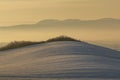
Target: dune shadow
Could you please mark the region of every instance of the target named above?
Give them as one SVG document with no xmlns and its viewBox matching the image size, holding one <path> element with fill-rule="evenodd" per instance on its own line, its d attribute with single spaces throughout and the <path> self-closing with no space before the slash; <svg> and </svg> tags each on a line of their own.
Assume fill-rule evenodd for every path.
<svg viewBox="0 0 120 80">
<path fill-rule="evenodd" d="M 105 69 L 84 69 L 80 70 L 82 69 L 76 69 L 78 70 L 74 70 L 70 72 L 56 73 L 42 74 L 38 74 L 24 75 L 19 76 L 21 75 L 18 76 L 16 75 L 0 75 L 1 79 L 2 77 L 13 78 L 97 78 L 112 79 L 120 79 L 120 70 Z"/>
</svg>

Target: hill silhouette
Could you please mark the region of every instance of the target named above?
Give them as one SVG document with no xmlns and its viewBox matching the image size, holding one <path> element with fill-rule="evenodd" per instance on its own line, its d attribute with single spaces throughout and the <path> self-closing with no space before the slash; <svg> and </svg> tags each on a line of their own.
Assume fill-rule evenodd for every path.
<svg viewBox="0 0 120 80">
<path fill-rule="evenodd" d="M 30 41 L 16 41 L 9 43 L 8 44 L 8 45 L 1 47 L 0 50 L 1 51 L 12 49 L 23 47 L 31 45 L 40 44 L 50 42 L 63 41 L 79 41 L 80 43 L 80 41 L 70 37 L 66 36 L 62 36 L 64 35 L 53 38 L 49 39 L 45 41 L 34 42 Z"/>
<path fill-rule="evenodd" d="M 60 79 L 61 80 L 70 80 L 68 79 L 77 80 L 87 80 L 117 80 L 115 79 L 119 80 L 120 78 L 120 52 L 110 49 L 83 42 L 73 41 L 60 41 L 56 40 L 58 41 L 48 42 L 43 44 L 39 44 L 28 46 L 21 48 L 11 50 L 7 51 L 0 51 L 0 79 L 2 80 L 6 79 L 7 80 L 29 80 L 27 79 L 34 80 L 39 80 L 43 79 L 56 80 Z"/>
</svg>

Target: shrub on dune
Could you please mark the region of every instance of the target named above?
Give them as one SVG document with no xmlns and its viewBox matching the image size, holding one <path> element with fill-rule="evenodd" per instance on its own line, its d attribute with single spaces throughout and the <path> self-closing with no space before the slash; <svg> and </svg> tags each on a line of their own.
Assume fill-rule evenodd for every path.
<svg viewBox="0 0 120 80">
<path fill-rule="evenodd" d="M 59 41 L 80 41 L 73 38 L 65 36 L 60 36 L 58 37 L 52 38 L 47 40 L 46 42 L 50 42 Z"/>
<path fill-rule="evenodd" d="M 0 48 L 0 51 L 2 51 L 10 49 L 18 48 L 26 46 L 31 45 L 37 44 L 44 43 L 44 41 L 38 42 L 25 41 L 13 41 L 15 42 L 11 42 L 5 46 Z"/>
<path fill-rule="evenodd" d="M 15 41 L 10 43 L 5 46 L 0 48 L 0 52 L 1 51 L 12 49 L 18 48 L 31 45 L 45 43 L 49 42 L 62 41 L 79 41 L 80 43 L 80 41 L 70 37 L 64 36 L 60 36 L 58 37 L 52 38 L 45 41 L 36 42 L 28 41 Z"/>
</svg>

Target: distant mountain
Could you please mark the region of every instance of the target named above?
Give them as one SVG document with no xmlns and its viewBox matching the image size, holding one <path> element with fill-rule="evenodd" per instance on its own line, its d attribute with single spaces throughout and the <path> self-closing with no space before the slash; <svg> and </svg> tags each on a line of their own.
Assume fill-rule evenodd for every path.
<svg viewBox="0 0 120 80">
<path fill-rule="evenodd" d="M 71 19 L 61 20 L 53 19 L 49 19 L 40 21 L 34 24 L 27 24 L 19 25 L 4 27 L 0 27 L 0 38 L 2 42 L 6 41 L 23 40 L 44 40 L 54 36 L 54 37 L 60 35 L 65 35 L 73 37 L 82 39 L 83 40 L 88 40 L 86 39 L 95 40 L 110 40 L 119 40 L 120 42 L 120 38 L 117 36 L 120 36 L 119 31 L 120 33 L 120 20 L 118 19 L 106 18 L 102 18 L 104 19 L 92 20 L 87 20 Z"/>
<path fill-rule="evenodd" d="M 104 19 L 92 20 L 86 20 L 72 19 L 61 20 L 53 19 L 44 20 L 40 21 L 35 24 L 29 24 L 19 25 L 4 27 L 0 27 L 0 29 L 36 29 L 41 28 L 39 29 L 43 28 L 41 29 L 46 28 L 57 28 L 55 27 L 60 28 L 73 28 L 88 29 L 102 29 L 115 28 L 113 29 L 118 28 L 120 28 L 119 25 L 120 27 L 120 19 L 106 18 L 102 18 Z"/>
</svg>

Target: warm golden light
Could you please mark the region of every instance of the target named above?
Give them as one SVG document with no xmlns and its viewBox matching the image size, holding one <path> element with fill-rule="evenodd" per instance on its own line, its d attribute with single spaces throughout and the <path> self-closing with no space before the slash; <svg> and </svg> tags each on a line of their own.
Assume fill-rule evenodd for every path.
<svg viewBox="0 0 120 80">
<path fill-rule="evenodd" d="M 76 19 L 90 19 L 107 18 L 105 17 L 114 18 L 120 18 L 120 4 L 120 0 L 0 0 L 0 25 L 12 25 L 26 23 L 32 23 L 36 22 L 40 20 L 47 19 L 69 19 L 67 18 Z"/>
<path fill-rule="evenodd" d="M 104 18 L 115 18 L 119 19 L 120 17 L 120 0 L 0 0 L 0 26 L 2 27 L 6 26 L 13 27 L 9 25 L 28 24 L 34 24 L 39 21 L 46 19 L 56 19 L 60 20 L 69 19 L 91 20 L 94 20 Z M 111 27 L 107 26 L 109 28 L 105 30 L 104 29 L 100 29 L 98 28 L 102 26 L 95 25 L 96 29 L 92 28 L 82 29 L 81 28 L 73 29 L 68 28 L 66 29 L 57 29 L 57 26 L 56 29 L 50 30 L 47 26 L 44 30 L 42 29 L 38 29 L 38 31 L 32 30 L 34 31 L 28 30 L 24 31 L 16 30 L 10 31 L 12 30 L 4 30 L 0 29 L 0 41 L 2 42 L 18 40 L 43 40 L 47 39 L 51 37 L 62 35 L 66 35 L 74 37 L 78 39 L 87 40 L 120 40 L 120 38 L 118 37 L 120 33 L 119 29 L 108 29 Z M 120 25 L 116 25 L 117 27 Z"/>
</svg>

